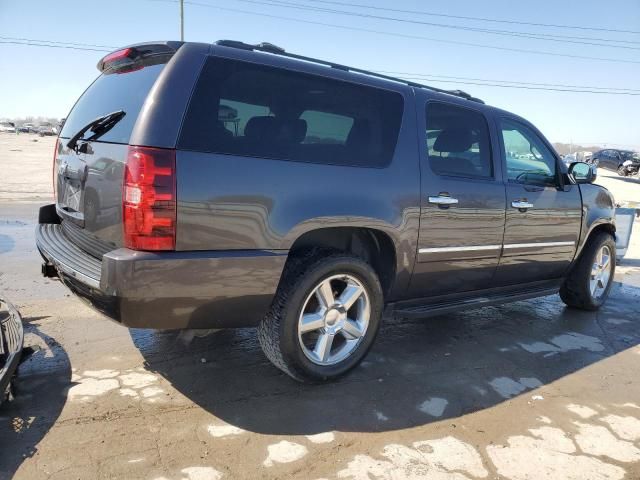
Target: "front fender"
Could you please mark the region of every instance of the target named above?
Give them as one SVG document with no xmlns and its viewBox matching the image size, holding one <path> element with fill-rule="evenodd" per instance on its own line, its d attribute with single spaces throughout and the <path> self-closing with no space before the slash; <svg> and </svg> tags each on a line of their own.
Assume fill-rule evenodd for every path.
<svg viewBox="0 0 640 480">
<path fill-rule="evenodd" d="M 592 184 L 579 184 L 582 200 L 582 218 L 583 218 L 579 243 L 576 254 L 577 259 L 593 231 L 605 225 L 615 233 L 615 203 L 613 195 L 605 188 L 601 186 Z"/>
</svg>

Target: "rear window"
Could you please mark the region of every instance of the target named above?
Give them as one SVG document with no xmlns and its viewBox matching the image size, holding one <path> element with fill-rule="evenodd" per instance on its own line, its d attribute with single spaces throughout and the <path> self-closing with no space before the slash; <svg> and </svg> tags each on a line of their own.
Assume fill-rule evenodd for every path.
<svg viewBox="0 0 640 480">
<path fill-rule="evenodd" d="M 399 93 L 301 73 L 249 63 L 212 57 L 208 60 L 197 84 L 181 134 L 179 147 L 183 149 L 226 154 L 319 163 L 373 167 L 381 167 L 390 163 L 395 149 L 403 111 L 403 98 Z"/>
<path fill-rule="evenodd" d="M 119 71 L 105 73 L 98 77 L 79 99 L 68 116 L 60 135 L 63 138 L 70 138 L 90 122 L 96 118 L 115 111 L 124 110 L 125 116 L 112 128 L 100 137 L 100 141 L 106 142 L 127 144 L 142 106 L 151 88 L 165 65 L 165 63 L 161 63 L 123 72 Z"/>
</svg>

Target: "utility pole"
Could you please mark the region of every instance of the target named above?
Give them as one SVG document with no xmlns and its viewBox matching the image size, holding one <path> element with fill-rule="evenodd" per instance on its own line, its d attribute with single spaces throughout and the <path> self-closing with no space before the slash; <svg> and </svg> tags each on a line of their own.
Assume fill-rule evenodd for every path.
<svg viewBox="0 0 640 480">
<path fill-rule="evenodd" d="M 180 0 L 179 5 L 180 3 L 180 40 L 184 42 L 184 0 Z"/>
</svg>

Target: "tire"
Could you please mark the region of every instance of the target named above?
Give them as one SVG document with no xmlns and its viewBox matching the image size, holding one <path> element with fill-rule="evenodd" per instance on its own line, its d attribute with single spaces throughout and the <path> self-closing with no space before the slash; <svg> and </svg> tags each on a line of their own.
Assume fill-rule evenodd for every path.
<svg viewBox="0 0 640 480">
<path fill-rule="evenodd" d="M 620 176 L 626 177 L 627 176 L 627 172 L 625 167 L 621 165 L 617 168 L 617 174 Z"/>
<path fill-rule="evenodd" d="M 560 297 L 567 306 L 580 309 L 592 311 L 599 309 L 607 299 L 613 283 L 616 264 L 616 247 L 614 238 L 610 233 L 600 232 L 590 238 L 581 255 L 569 274 L 560 290 Z M 601 271 L 596 268 L 598 256 L 605 248 L 609 254 L 609 273 L 605 285 L 597 281 L 598 286 L 594 294 L 592 280 L 593 274 Z"/>
<path fill-rule="evenodd" d="M 378 277 L 372 267 L 359 257 L 337 252 L 316 250 L 289 260 L 270 310 L 258 326 L 258 337 L 265 355 L 275 366 L 296 380 L 303 382 L 322 382 L 336 379 L 358 365 L 367 354 L 374 341 L 380 326 L 383 308 L 383 293 Z M 345 309 L 323 307 L 322 294 L 316 292 L 326 281 L 330 287 L 329 291 L 336 305 L 340 305 L 341 294 L 350 286 L 354 292 L 361 290 L 352 306 Z M 314 325 L 321 324 L 317 329 L 302 333 L 302 315 L 310 311 L 308 318 L 316 314 Z M 327 359 L 314 358 L 316 350 L 327 351 L 319 348 L 322 335 L 332 340 L 324 343 L 329 345 Z M 358 326 L 361 336 L 348 339 L 346 321 Z M 356 317 L 361 320 L 348 320 Z M 348 356 L 341 358 L 348 351 Z M 368 316 L 365 322 L 365 312 Z"/>
</svg>

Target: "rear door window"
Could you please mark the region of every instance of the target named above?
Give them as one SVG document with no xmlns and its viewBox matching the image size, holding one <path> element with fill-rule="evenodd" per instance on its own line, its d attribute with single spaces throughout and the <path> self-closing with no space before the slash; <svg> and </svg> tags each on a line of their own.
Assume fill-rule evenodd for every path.
<svg viewBox="0 0 640 480">
<path fill-rule="evenodd" d="M 489 130 L 484 115 L 476 111 L 454 105 L 437 102 L 428 102 L 426 113 L 426 132 L 429 163 L 433 171 L 439 175 L 467 177 L 489 178 L 493 176 Z"/>
<path fill-rule="evenodd" d="M 100 75 L 79 99 L 68 116 L 60 135 L 63 138 L 70 138 L 91 121 L 106 114 L 121 110 L 125 111 L 125 116 L 112 128 L 100 137 L 100 141 L 105 142 L 127 144 L 142 106 L 151 88 L 157 79 L 165 64 L 166 63 L 158 63 L 141 67 L 137 69 L 126 71 L 111 71 Z"/>
<path fill-rule="evenodd" d="M 399 93 L 302 73 L 250 63 L 212 57 L 207 61 L 197 85 L 182 129 L 178 145 L 181 149 L 236 155 L 318 163 L 374 167 L 382 167 L 390 163 L 395 149 L 403 112 L 403 98 Z"/>
</svg>

